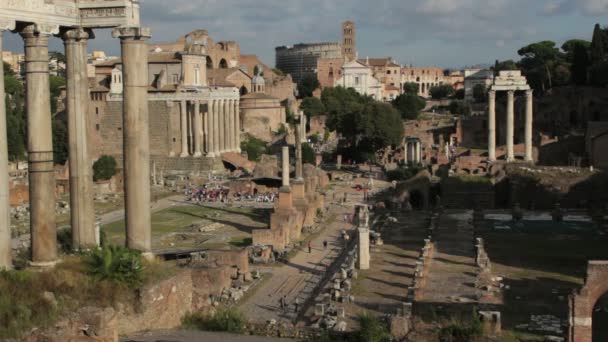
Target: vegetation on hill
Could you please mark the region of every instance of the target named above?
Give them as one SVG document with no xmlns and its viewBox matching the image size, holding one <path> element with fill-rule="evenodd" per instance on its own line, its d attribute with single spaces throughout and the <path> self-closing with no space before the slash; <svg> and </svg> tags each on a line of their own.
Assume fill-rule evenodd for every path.
<svg viewBox="0 0 608 342">
<path fill-rule="evenodd" d="M 417 120 L 421 112 L 426 106 L 426 101 L 415 93 L 405 93 L 398 96 L 393 102 L 393 106 L 397 109 L 401 116 L 405 120 Z"/>
<path fill-rule="evenodd" d="M 429 89 L 429 92 L 432 99 L 438 100 L 447 98 L 453 95 L 454 93 L 454 89 L 452 85 L 448 84 L 443 84 L 441 85 L 434 86 Z"/>
<path fill-rule="evenodd" d="M 309 97 L 312 97 L 313 93 L 320 85 L 316 75 L 312 74 L 313 75 L 307 75 L 302 78 L 298 84 L 297 88 L 298 90 L 298 97 L 302 99 Z"/>
<path fill-rule="evenodd" d="M 116 173 L 117 163 L 115 159 L 111 156 L 103 155 L 93 164 L 93 181 L 107 180 L 111 179 Z"/>
<path fill-rule="evenodd" d="M 255 161 L 259 161 L 262 155 L 268 153 L 268 148 L 265 142 L 252 136 L 248 136 L 246 139 L 241 142 L 241 150 L 247 153 L 249 160 Z"/>
</svg>

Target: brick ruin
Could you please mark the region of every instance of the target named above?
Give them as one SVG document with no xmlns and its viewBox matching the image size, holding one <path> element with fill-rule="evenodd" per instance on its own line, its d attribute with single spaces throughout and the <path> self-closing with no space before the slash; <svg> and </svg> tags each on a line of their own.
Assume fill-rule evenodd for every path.
<svg viewBox="0 0 608 342">
<path fill-rule="evenodd" d="M 593 330 L 593 314 L 595 306 L 599 299 L 608 292 L 608 261 L 589 261 L 584 286 L 580 289 L 574 292 L 569 298 L 569 324 L 568 335 L 569 341 L 582 342 L 593 342 L 592 334 Z"/>
</svg>

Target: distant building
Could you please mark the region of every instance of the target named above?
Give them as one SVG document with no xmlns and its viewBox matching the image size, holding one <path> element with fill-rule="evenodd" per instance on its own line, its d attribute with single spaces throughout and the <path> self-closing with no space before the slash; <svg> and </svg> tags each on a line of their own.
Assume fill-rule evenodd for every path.
<svg viewBox="0 0 608 342">
<path fill-rule="evenodd" d="M 432 87 L 444 84 L 451 84 L 451 82 L 444 74 L 444 70 L 440 68 L 432 67 L 414 68 L 416 67 L 406 67 L 401 70 L 401 87 L 402 91 L 404 83 L 416 83 L 418 86 L 418 95 L 426 98 L 430 97 L 430 90 Z"/>
<path fill-rule="evenodd" d="M 275 48 L 276 67 L 286 74 L 290 74 L 296 83 L 306 76 L 314 76 L 317 71 L 317 64 L 319 59 L 340 59 L 350 61 L 356 59 L 356 34 L 354 22 L 347 21 L 342 24 L 342 42 L 332 42 L 312 43 L 306 44 L 302 43 L 291 46 L 280 46 Z"/>
<path fill-rule="evenodd" d="M 474 90 L 475 86 L 479 85 L 483 85 L 487 89 L 493 84 L 494 74 L 492 70 L 482 69 L 465 69 L 464 74 L 465 100 L 471 101 L 474 100 Z"/>
<path fill-rule="evenodd" d="M 25 54 L 17 54 L 13 53 L 10 51 L 2 51 L 2 61 L 5 62 L 9 64 L 11 69 L 16 75 L 20 75 L 22 70 L 22 66 L 24 65 L 25 58 Z"/>
<path fill-rule="evenodd" d="M 336 81 L 335 86 L 341 86 L 347 88 L 352 88 L 359 93 L 363 95 L 367 95 L 377 100 L 383 100 L 383 84 L 373 76 L 373 70 L 368 66 L 358 61 L 352 61 L 344 64 L 342 67 L 342 76 Z"/>
</svg>

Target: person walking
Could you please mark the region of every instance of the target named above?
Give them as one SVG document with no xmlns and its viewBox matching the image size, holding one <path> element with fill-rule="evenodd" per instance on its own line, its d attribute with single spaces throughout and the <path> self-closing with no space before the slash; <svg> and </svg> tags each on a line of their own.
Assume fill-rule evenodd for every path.
<svg viewBox="0 0 608 342">
<path fill-rule="evenodd" d="M 279 300 L 281 310 L 284 311 L 285 311 L 285 307 L 286 303 L 285 296 L 282 296 Z"/>
<path fill-rule="evenodd" d="M 308 251 L 310 255 L 312 248 L 312 243 L 310 239 L 308 242 Z"/>
</svg>

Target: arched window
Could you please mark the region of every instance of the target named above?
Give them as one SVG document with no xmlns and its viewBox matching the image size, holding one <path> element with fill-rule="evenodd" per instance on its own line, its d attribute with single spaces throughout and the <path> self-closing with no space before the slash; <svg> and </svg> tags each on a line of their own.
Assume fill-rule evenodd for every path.
<svg viewBox="0 0 608 342">
<path fill-rule="evenodd" d="M 212 59 L 208 56 L 206 58 L 206 65 L 208 69 L 213 69 L 213 63 Z"/>
<path fill-rule="evenodd" d="M 243 85 L 240 89 L 240 91 L 239 91 L 241 96 L 246 95 L 248 92 L 246 87 L 244 86 Z"/>
<path fill-rule="evenodd" d="M 221 59 L 220 62 L 219 67 L 223 69 L 229 68 L 228 67 L 228 65 L 226 60 L 225 59 Z"/>
<path fill-rule="evenodd" d="M 334 76 L 334 72 L 333 67 L 331 67 L 329 68 L 329 72 L 328 76 L 331 78 L 335 77 Z"/>
</svg>

